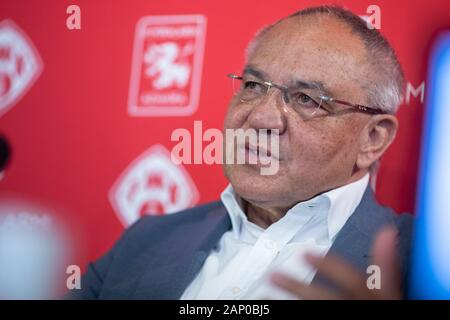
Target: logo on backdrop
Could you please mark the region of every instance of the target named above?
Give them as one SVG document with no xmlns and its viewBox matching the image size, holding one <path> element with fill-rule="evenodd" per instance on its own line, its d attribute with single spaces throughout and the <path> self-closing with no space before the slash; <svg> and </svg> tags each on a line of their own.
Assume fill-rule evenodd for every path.
<svg viewBox="0 0 450 320">
<path fill-rule="evenodd" d="M 24 95 L 41 73 L 43 66 L 41 59 L 31 40 L 27 36 L 15 23 L 10 20 L 3 20 L 0 24 L 0 116 L 13 106 Z"/>
<path fill-rule="evenodd" d="M 162 215 L 167 213 L 171 213 L 188 208 L 196 204 L 198 200 L 198 190 L 187 172 L 182 165 L 177 165 L 172 162 L 170 153 L 166 148 L 161 145 L 155 145 L 141 155 L 130 164 L 118 179 L 110 191 L 109 197 L 112 205 L 116 213 L 124 226 L 128 226 L 144 215 Z"/>
<path fill-rule="evenodd" d="M 147 16 L 140 19 L 136 25 L 128 104 L 128 113 L 133 116 L 185 116 L 193 114 L 196 110 L 198 105 L 206 28 L 206 17 L 202 15 L 175 15 L 171 16 Z"/>
</svg>

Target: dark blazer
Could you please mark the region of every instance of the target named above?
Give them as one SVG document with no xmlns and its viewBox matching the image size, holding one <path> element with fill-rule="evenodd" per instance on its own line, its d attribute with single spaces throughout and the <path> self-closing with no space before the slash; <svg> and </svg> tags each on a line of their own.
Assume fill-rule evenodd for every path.
<svg viewBox="0 0 450 320">
<path fill-rule="evenodd" d="M 78 299 L 179 299 L 184 291 L 200 270 L 205 260 L 225 232 L 231 228 L 231 223 L 225 208 L 221 202 L 214 202 L 165 216 L 146 216 L 130 227 L 116 243 L 112 249 L 97 261 L 89 266 L 81 281 L 81 289 L 71 291 L 67 298 Z M 341 256 L 365 273 L 370 261 L 370 253 L 374 237 L 381 227 L 391 224 L 399 230 L 399 252 L 403 265 L 403 276 L 407 274 L 410 247 L 412 216 L 408 214 L 397 215 L 389 208 L 381 206 L 376 202 L 372 190 L 368 186 L 359 205 L 338 234 L 329 252 Z M 313 282 L 324 281 L 318 277 L 314 277 Z"/>
</svg>

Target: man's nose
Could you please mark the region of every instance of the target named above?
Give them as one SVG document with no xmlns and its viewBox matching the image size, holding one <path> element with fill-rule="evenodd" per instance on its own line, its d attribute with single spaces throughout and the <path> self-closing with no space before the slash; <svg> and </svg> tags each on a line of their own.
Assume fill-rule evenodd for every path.
<svg viewBox="0 0 450 320">
<path fill-rule="evenodd" d="M 284 108 L 286 108 L 283 100 L 282 93 L 275 89 L 276 90 L 269 90 L 266 97 L 262 101 L 256 105 L 254 105 L 252 110 L 248 117 L 249 126 L 257 130 L 260 129 L 267 129 L 269 130 L 278 129 L 279 134 L 282 134 L 286 128 L 286 118 Z"/>
</svg>

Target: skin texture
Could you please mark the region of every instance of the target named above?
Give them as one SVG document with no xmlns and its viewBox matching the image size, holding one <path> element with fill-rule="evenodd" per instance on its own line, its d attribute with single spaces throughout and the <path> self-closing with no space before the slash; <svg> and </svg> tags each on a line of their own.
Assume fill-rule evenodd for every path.
<svg viewBox="0 0 450 320">
<path fill-rule="evenodd" d="M 224 172 L 236 191 L 245 201 L 247 205 L 246 211 L 249 220 L 265 228 L 279 219 L 294 205 L 327 191 L 357 180 L 367 172 L 371 164 L 378 160 L 393 140 L 397 129 L 397 119 L 391 115 L 370 115 L 358 112 L 346 112 L 304 121 L 297 112 L 286 106 L 278 90 L 269 90 L 267 98 L 258 105 L 250 105 L 233 98 L 229 106 L 224 125 L 225 129 L 278 129 L 280 156 L 278 174 L 267 176 L 261 175 L 258 166 L 246 164 L 224 164 Z M 307 81 L 318 81 L 323 83 L 333 97 L 354 103 L 367 104 L 366 91 L 367 83 L 376 78 L 376 74 L 372 71 L 363 42 L 342 22 L 334 18 L 322 15 L 302 17 L 294 17 L 281 21 L 263 36 L 249 56 L 247 65 L 263 72 L 268 80 L 281 84 L 288 84 L 295 79 Z"/>
<path fill-rule="evenodd" d="M 262 227 L 266 228 L 284 216 L 289 209 L 299 202 L 307 200 L 319 194 L 358 180 L 367 173 L 371 165 L 381 157 L 395 137 L 398 125 L 396 117 L 392 115 L 372 115 L 356 112 L 345 112 L 304 121 L 298 113 L 286 106 L 278 90 L 269 90 L 266 99 L 257 105 L 245 104 L 234 97 L 230 102 L 224 125 L 224 129 L 279 129 L 279 170 L 276 175 L 265 176 L 260 174 L 260 166 L 248 164 L 224 164 L 224 172 L 235 190 L 242 199 L 245 212 L 249 220 Z M 249 55 L 247 65 L 264 73 L 267 80 L 280 84 L 287 85 L 295 79 L 322 82 L 332 97 L 358 104 L 367 105 L 367 88 L 375 83 L 377 76 L 363 43 L 346 24 L 332 17 L 318 14 L 304 17 L 294 17 L 283 20 L 265 33 Z M 309 286 L 276 273 L 272 279 L 275 284 L 301 298 L 308 299 L 351 299 L 355 298 L 374 299 L 396 299 L 401 297 L 398 267 L 395 249 L 395 230 L 385 229 L 377 237 L 373 248 L 374 263 L 380 266 L 383 276 L 382 290 L 372 291 L 366 288 L 366 275 L 361 275 L 351 266 L 337 257 L 309 257 L 308 261 L 323 275 L 336 284 L 340 291 L 332 292 L 324 288 Z"/>
</svg>

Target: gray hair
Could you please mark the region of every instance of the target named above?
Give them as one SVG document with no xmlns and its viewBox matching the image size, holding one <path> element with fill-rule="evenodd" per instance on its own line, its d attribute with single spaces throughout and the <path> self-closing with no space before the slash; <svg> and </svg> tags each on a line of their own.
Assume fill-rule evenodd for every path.
<svg viewBox="0 0 450 320">
<path fill-rule="evenodd" d="M 369 88 L 367 88 L 367 100 L 370 107 L 378 108 L 392 114 L 396 113 L 400 104 L 403 100 L 404 82 L 405 82 L 402 68 L 393 49 L 384 36 L 376 28 L 369 28 L 366 21 L 350 11 L 338 6 L 319 6 L 317 7 L 312 7 L 301 10 L 270 25 L 264 27 L 258 31 L 247 47 L 246 54 L 247 59 L 254 50 L 263 36 L 274 26 L 284 20 L 292 17 L 313 15 L 318 14 L 327 14 L 347 24 L 351 29 L 363 42 L 368 52 L 370 58 L 369 62 L 373 68 L 377 72 L 378 78 L 375 83 L 371 83 Z"/>
</svg>

